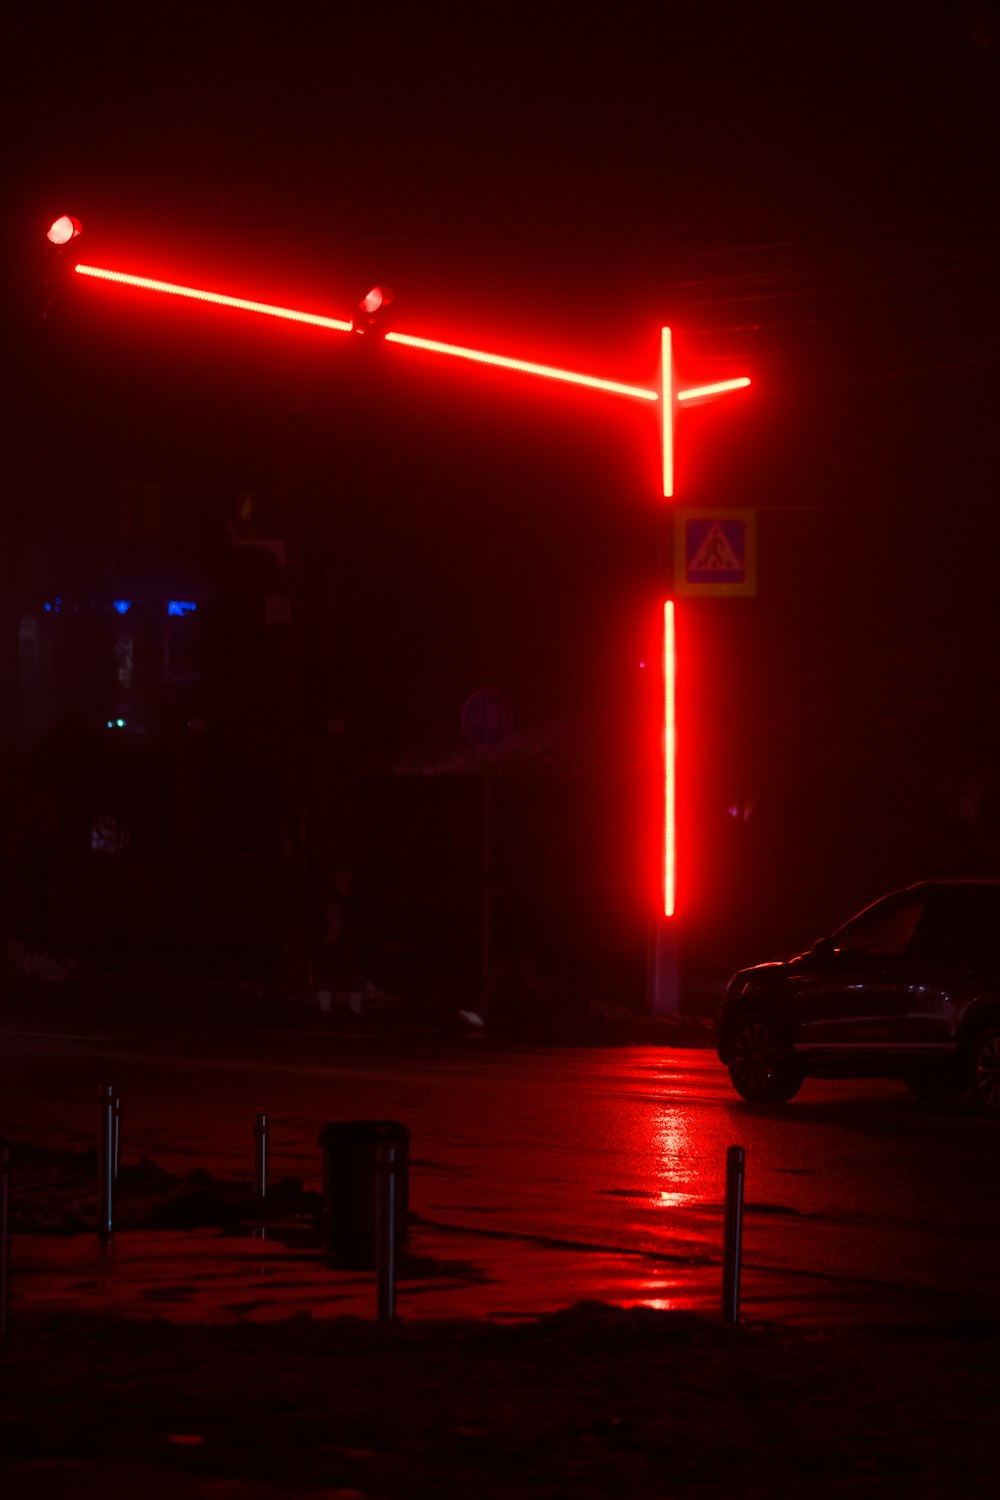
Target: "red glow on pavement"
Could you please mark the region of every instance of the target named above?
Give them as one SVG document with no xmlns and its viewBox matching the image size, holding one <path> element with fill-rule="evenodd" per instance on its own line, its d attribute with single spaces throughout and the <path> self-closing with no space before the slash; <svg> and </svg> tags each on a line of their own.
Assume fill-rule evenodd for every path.
<svg viewBox="0 0 1000 1500">
<path fill-rule="evenodd" d="M 635 386 L 510 357 L 503 356 L 409 335 L 390 332 L 385 335 L 385 341 L 424 351 L 460 358 L 482 364 L 513 370 L 518 372 L 597 389 L 613 394 L 651 401 L 658 400 L 658 392 L 654 389 Z"/>
<path fill-rule="evenodd" d="M 676 759 L 677 750 L 675 609 L 673 600 L 667 600 L 664 604 L 663 637 L 663 668 L 664 702 L 662 735 L 663 755 L 663 787 L 664 805 L 662 891 L 664 916 L 670 917 L 675 914 L 676 898 Z"/>
<path fill-rule="evenodd" d="M 167 282 L 78 263 L 74 269 L 80 275 L 139 289 L 157 292 L 294 322 L 336 331 L 351 332 L 353 326 L 351 322 L 189 287 Z"/>
<path fill-rule="evenodd" d="M 47 238 L 54 245 L 61 246 L 68 243 L 81 232 L 82 228 L 80 221 L 69 215 L 63 215 L 52 223 L 47 232 Z"/>
<path fill-rule="evenodd" d="M 747 387 L 751 384 L 750 377 L 739 377 L 698 387 L 688 388 L 676 393 L 676 401 L 691 401 L 706 398 Z"/>
<path fill-rule="evenodd" d="M 661 383 L 662 405 L 661 415 L 662 437 L 662 472 L 663 494 L 665 498 L 672 498 L 674 491 L 674 384 L 672 350 L 672 335 L 670 327 L 662 327 L 661 332 Z"/>
</svg>

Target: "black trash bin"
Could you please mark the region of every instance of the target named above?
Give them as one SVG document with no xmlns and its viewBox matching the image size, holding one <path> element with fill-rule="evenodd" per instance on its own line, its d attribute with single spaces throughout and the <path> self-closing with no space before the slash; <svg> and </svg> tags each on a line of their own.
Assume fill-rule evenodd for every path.
<svg viewBox="0 0 1000 1500">
<path fill-rule="evenodd" d="M 395 1207 L 396 1239 L 405 1238 L 408 1208 L 409 1129 L 397 1121 L 362 1120 L 328 1123 L 320 1133 L 319 1144 L 323 1150 L 323 1246 L 329 1263 L 341 1269 L 374 1269 L 376 1265 L 376 1244 L 375 1240 L 378 1146 L 395 1146 Z"/>
</svg>

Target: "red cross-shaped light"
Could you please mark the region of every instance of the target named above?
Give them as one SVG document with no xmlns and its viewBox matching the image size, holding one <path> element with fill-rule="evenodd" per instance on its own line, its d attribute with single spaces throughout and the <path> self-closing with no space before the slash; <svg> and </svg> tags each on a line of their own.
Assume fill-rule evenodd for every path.
<svg viewBox="0 0 1000 1500">
<path fill-rule="evenodd" d="M 390 330 L 381 335 L 385 343 L 583 387 L 609 395 L 646 402 L 659 410 L 661 436 L 662 492 L 666 500 L 674 497 L 674 428 L 679 405 L 711 398 L 749 386 L 750 377 L 742 376 L 705 385 L 678 389 L 674 375 L 671 329 L 661 329 L 660 374 L 658 386 L 650 388 Z M 662 676 L 663 714 L 660 749 L 662 772 L 662 850 L 660 904 L 664 917 L 673 917 L 676 910 L 677 878 L 677 752 L 675 610 L 672 598 L 665 600 L 662 613 Z M 333 332 L 364 332 L 368 326 L 364 318 L 340 319 L 77 262 L 73 270 L 82 277 L 302 324 Z M 382 288 L 375 288 L 358 306 L 366 314 L 379 309 L 383 303 Z M 57 220 L 57 226 L 72 224 L 74 235 L 80 232 L 78 220 Z"/>
</svg>

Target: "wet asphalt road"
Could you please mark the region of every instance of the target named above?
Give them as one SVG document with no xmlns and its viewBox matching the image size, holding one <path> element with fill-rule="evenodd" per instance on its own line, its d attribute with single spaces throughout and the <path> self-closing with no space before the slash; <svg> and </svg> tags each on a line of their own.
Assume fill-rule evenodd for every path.
<svg viewBox="0 0 1000 1500">
<path fill-rule="evenodd" d="M 794 1102 L 779 1108 L 750 1107 L 737 1099 L 712 1051 L 652 1048 L 500 1048 L 463 1036 L 347 1036 L 317 1027 L 236 1034 L 232 1030 L 44 1031 L 19 1023 L 0 1034 L 0 1135 L 77 1149 L 95 1141 L 97 1084 L 113 1081 L 122 1096 L 124 1161 L 146 1155 L 176 1174 L 202 1167 L 221 1177 L 249 1175 L 254 1112 L 267 1111 L 272 1129 L 272 1177 L 297 1176 L 318 1190 L 322 1176 L 318 1132 L 327 1121 L 379 1118 L 401 1121 L 411 1133 L 410 1206 L 421 1222 L 479 1243 L 495 1281 L 515 1281 L 507 1301 L 539 1311 L 582 1296 L 661 1303 L 703 1300 L 718 1284 L 726 1147 L 739 1143 L 747 1150 L 744 1295 L 770 1316 L 843 1315 L 1000 1315 L 998 1286 L 1000 1130 L 961 1110 L 931 1111 L 891 1082 L 808 1083 Z M 483 1292 L 462 1313 L 490 1311 Z"/>
</svg>

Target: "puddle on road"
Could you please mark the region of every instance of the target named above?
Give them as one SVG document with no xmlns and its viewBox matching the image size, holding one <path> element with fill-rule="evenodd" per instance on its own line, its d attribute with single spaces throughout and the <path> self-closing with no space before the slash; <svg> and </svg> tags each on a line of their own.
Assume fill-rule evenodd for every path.
<svg viewBox="0 0 1000 1500">
<path fill-rule="evenodd" d="M 96 1235 L 15 1235 L 11 1247 L 11 1317 L 37 1311 L 86 1310 L 111 1316 L 166 1319 L 177 1323 L 271 1321 L 302 1315 L 324 1318 L 346 1315 L 373 1318 L 376 1312 L 376 1286 L 373 1272 L 338 1270 L 328 1265 L 317 1247 L 301 1244 L 301 1232 L 293 1226 L 284 1238 L 269 1225 L 266 1238 L 209 1229 L 188 1231 L 136 1230 L 117 1233 L 106 1255 Z M 500 1237 L 484 1240 L 446 1228 L 422 1225 L 412 1228 L 397 1268 L 397 1311 L 402 1318 L 530 1318 L 584 1300 L 702 1309 L 715 1301 L 714 1294 L 689 1267 L 656 1266 L 616 1252 L 594 1253 Z"/>
<path fill-rule="evenodd" d="M 139 1229 L 119 1232 L 106 1255 L 95 1233 L 69 1236 L 18 1234 L 11 1239 L 10 1322 L 41 1313 L 84 1311 L 103 1317 L 216 1325 L 273 1322 L 300 1316 L 323 1320 L 346 1316 L 374 1320 L 378 1311 L 375 1273 L 338 1270 L 328 1265 L 318 1247 L 295 1242 L 301 1231 L 292 1225 L 286 1242 L 269 1227 L 266 1238 L 211 1229 L 180 1231 Z M 403 1321 L 470 1319 L 505 1322 L 529 1320 L 584 1301 L 711 1314 L 721 1313 L 721 1267 L 716 1262 L 669 1262 L 594 1246 L 578 1247 L 495 1233 L 483 1236 L 446 1225 L 412 1225 L 397 1270 L 397 1314 Z M 744 1263 L 742 1317 L 814 1326 L 879 1322 L 926 1322 L 940 1315 L 939 1299 L 901 1289 L 798 1274 L 783 1267 Z"/>
<path fill-rule="evenodd" d="M 320 1246 L 318 1193 L 305 1191 L 300 1178 L 282 1178 L 268 1196 L 268 1222 L 252 1223 L 249 1185 L 219 1182 L 200 1170 L 178 1180 L 143 1159 L 121 1171 L 121 1210 L 134 1220 L 116 1233 L 109 1254 L 102 1254 L 95 1224 L 93 1153 L 20 1147 L 17 1216 L 11 1241 L 10 1318 L 41 1311 L 87 1310 L 103 1316 L 199 1323 L 265 1322 L 298 1316 L 375 1318 L 377 1298 L 374 1272 L 339 1271 L 326 1262 Z M 536 1233 L 532 1216 L 506 1214 L 504 1228 L 483 1222 L 500 1212 L 497 1204 L 434 1204 L 442 1222 L 412 1214 L 398 1254 L 397 1313 L 404 1319 L 530 1319 L 583 1301 L 719 1312 L 721 1299 L 721 1205 L 665 1188 L 650 1193 L 612 1187 L 602 1197 L 632 1202 L 632 1252 L 587 1238 L 595 1226 L 571 1225 L 565 1239 Z M 779 1203 L 751 1199 L 745 1209 L 754 1229 L 754 1256 L 744 1264 L 743 1301 L 745 1317 L 815 1324 L 896 1320 L 927 1321 L 938 1300 L 902 1287 L 853 1280 L 842 1260 L 836 1273 L 796 1271 L 782 1234 L 787 1220 L 814 1221 L 825 1235 L 850 1227 L 843 1215 L 804 1214 Z M 706 1215 L 719 1219 L 718 1234 L 705 1224 Z"/>
</svg>

